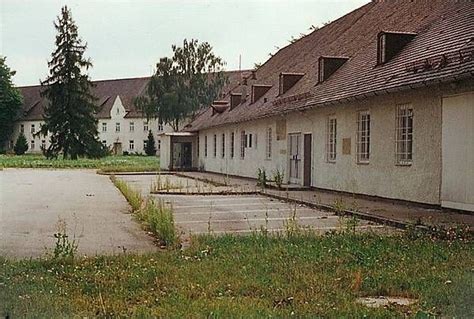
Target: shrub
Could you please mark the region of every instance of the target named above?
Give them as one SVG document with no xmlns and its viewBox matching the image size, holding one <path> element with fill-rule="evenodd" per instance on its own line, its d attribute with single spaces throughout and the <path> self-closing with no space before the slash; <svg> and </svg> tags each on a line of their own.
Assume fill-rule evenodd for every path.
<svg viewBox="0 0 474 319">
<path fill-rule="evenodd" d="M 20 133 L 19 137 L 18 137 L 14 146 L 14 151 L 16 155 L 23 155 L 28 149 L 28 144 L 25 135 L 22 133 Z"/>
<path fill-rule="evenodd" d="M 148 134 L 148 136 L 146 144 L 145 152 L 147 156 L 155 156 L 157 151 L 156 148 L 155 144 L 155 140 L 151 130 L 150 130 Z"/>
<path fill-rule="evenodd" d="M 267 179 L 266 172 L 264 168 L 258 168 L 257 175 L 257 186 L 264 188 L 266 187 L 267 183 Z"/>
<path fill-rule="evenodd" d="M 53 235 L 56 240 L 55 247 L 53 253 L 53 259 L 73 259 L 78 249 L 78 245 L 75 239 L 71 240 L 69 239 L 69 235 L 67 234 L 67 230 L 66 223 L 63 219 L 59 219 L 57 225 L 57 232 Z"/>
</svg>

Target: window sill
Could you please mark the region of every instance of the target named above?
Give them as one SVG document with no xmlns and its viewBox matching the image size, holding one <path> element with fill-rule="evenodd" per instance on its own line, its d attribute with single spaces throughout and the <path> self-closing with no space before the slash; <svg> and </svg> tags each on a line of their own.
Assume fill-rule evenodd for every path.
<svg viewBox="0 0 474 319">
<path fill-rule="evenodd" d="M 411 162 L 402 163 L 404 162 L 400 163 L 397 163 L 394 165 L 402 167 L 408 167 L 412 166 L 413 163 Z"/>
<path fill-rule="evenodd" d="M 371 163 L 368 161 L 358 161 L 357 164 L 360 165 L 368 165 Z"/>
<path fill-rule="evenodd" d="M 336 164 L 336 160 L 327 160 L 326 163 L 331 164 Z"/>
</svg>

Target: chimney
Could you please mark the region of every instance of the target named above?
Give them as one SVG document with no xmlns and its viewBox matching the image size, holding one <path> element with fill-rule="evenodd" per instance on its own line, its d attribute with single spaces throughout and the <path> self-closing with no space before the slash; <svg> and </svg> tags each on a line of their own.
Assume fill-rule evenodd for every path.
<svg viewBox="0 0 474 319">
<path fill-rule="evenodd" d="M 318 61 L 318 83 L 322 83 L 326 80 L 342 66 L 349 58 L 347 57 L 337 57 L 325 56 L 321 56 Z"/>
</svg>

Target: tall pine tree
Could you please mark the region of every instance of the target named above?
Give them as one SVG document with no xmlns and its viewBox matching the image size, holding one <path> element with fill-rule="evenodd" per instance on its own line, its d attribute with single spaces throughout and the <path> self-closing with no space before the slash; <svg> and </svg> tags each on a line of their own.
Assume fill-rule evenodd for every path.
<svg viewBox="0 0 474 319">
<path fill-rule="evenodd" d="M 90 157 L 99 157 L 105 155 L 105 151 L 98 139 L 97 122 L 94 115 L 97 110 L 96 99 L 91 93 L 92 84 L 86 71 L 93 66 L 90 60 L 83 57 L 87 44 L 83 43 L 78 34 L 78 29 L 67 6 L 64 6 L 54 25 L 57 31 L 55 44 L 56 48 L 52 55 L 52 59 L 47 63 L 50 69 L 49 75 L 42 83 L 42 96 L 46 98 L 48 102 L 45 108 L 45 123 L 40 130 L 42 135 L 51 134 L 51 143 L 45 153 L 48 158 L 56 158 L 61 152 L 64 158 L 76 159 L 83 156 Z"/>
<path fill-rule="evenodd" d="M 5 64 L 5 57 L 0 56 L 0 153 L 3 152 L 8 140 L 9 140 L 13 131 L 14 122 L 19 114 L 22 101 L 22 97 L 20 91 L 14 87 L 11 78 L 15 73 Z"/>
</svg>

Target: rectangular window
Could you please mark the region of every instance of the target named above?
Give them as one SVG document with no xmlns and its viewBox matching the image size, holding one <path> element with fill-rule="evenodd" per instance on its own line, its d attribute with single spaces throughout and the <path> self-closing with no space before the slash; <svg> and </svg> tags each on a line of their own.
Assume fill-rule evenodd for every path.
<svg viewBox="0 0 474 319">
<path fill-rule="evenodd" d="M 143 124 L 143 126 L 144 132 L 148 132 L 149 128 L 148 130 L 148 123 L 146 120 Z"/>
<path fill-rule="evenodd" d="M 115 131 L 118 132 L 120 132 L 120 123 L 116 123 Z"/>
<path fill-rule="evenodd" d="M 396 122 L 396 158 L 397 164 L 402 165 L 411 165 L 413 156 L 413 109 L 411 104 L 397 105 Z"/>
<path fill-rule="evenodd" d="M 204 141 L 204 156 L 207 157 L 208 155 L 208 138 L 206 134 Z"/>
<path fill-rule="evenodd" d="M 130 122 L 130 132 L 134 132 L 134 122 Z"/>
<path fill-rule="evenodd" d="M 245 149 L 247 141 L 247 137 L 245 133 L 245 131 L 241 131 L 241 140 L 240 155 L 241 159 L 244 159 L 245 157 Z"/>
<path fill-rule="evenodd" d="M 144 140 L 143 143 L 143 149 L 146 150 L 147 142 L 147 140 Z"/>
<path fill-rule="evenodd" d="M 272 155 L 272 128 L 270 127 L 267 128 L 266 137 L 266 147 L 265 149 L 266 159 L 271 159 Z"/>
<path fill-rule="evenodd" d="M 103 122 L 105 123 L 102 123 L 102 132 L 107 132 L 107 123 Z"/>
<path fill-rule="evenodd" d="M 35 134 L 35 124 L 31 124 L 31 134 Z"/>
<path fill-rule="evenodd" d="M 158 124 L 158 131 L 163 131 L 163 125 L 160 121 Z"/>
<path fill-rule="evenodd" d="M 217 136 L 218 135 L 214 134 L 213 143 L 213 156 L 216 157 L 217 157 Z"/>
<path fill-rule="evenodd" d="M 335 117 L 329 117 L 327 121 L 327 137 L 326 141 L 327 147 L 326 145 L 327 161 L 330 162 L 335 162 L 337 153 L 336 149 L 337 141 L 336 143 L 337 137 L 337 121 Z"/>
<path fill-rule="evenodd" d="M 46 149 L 46 142 L 47 141 L 43 140 L 41 142 L 41 147 L 42 149 Z"/>
<path fill-rule="evenodd" d="M 31 150 L 34 150 L 35 148 L 35 141 L 33 140 L 31 140 L 31 145 L 30 143 L 31 147 L 30 146 Z"/>
<path fill-rule="evenodd" d="M 253 138 L 252 134 L 248 134 L 248 148 L 252 148 L 252 144 Z"/>
<path fill-rule="evenodd" d="M 198 134 L 197 139 L 197 144 L 196 142 L 197 147 L 197 151 L 196 149 L 197 154 L 197 158 L 199 158 L 200 152 L 200 139 Z"/>
<path fill-rule="evenodd" d="M 370 155 L 370 126 L 371 124 L 369 111 L 363 111 L 358 113 L 357 128 L 357 141 L 356 145 L 357 149 L 357 163 L 369 163 Z"/>
<path fill-rule="evenodd" d="M 156 141 L 158 142 L 158 146 L 157 150 L 160 150 L 161 148 L 161 140 L 159 139 Z"/>
<path fill-rule="evenodd" d="M 21 124 L 20 127 L 20 132 L 23 133 L 24 133 L 24 124 Z"/>
<path fill-rule="evenodd" d="M 225 134 L 222 134 L 221 152 L 221 157 L 224 158 L 225 156 Z"/>
<path fill-rule="evenodd" d="M 233 158 L 234 158 L 234 154 L 235 136 L 234 132 L 231 133 L 230 146 L 230 157 Z"/>
<path fill-rule="evenodd" d="M 106 140 L 103 140 L 102 143 L 105 148 L 107 145 L 107 144 Z"/>
<path fill-rule="evenodd" d="M 134 150 L 134 140 L 130 140 L 129 143 L 129 148 L 130 150 Z"/>
</svg>

